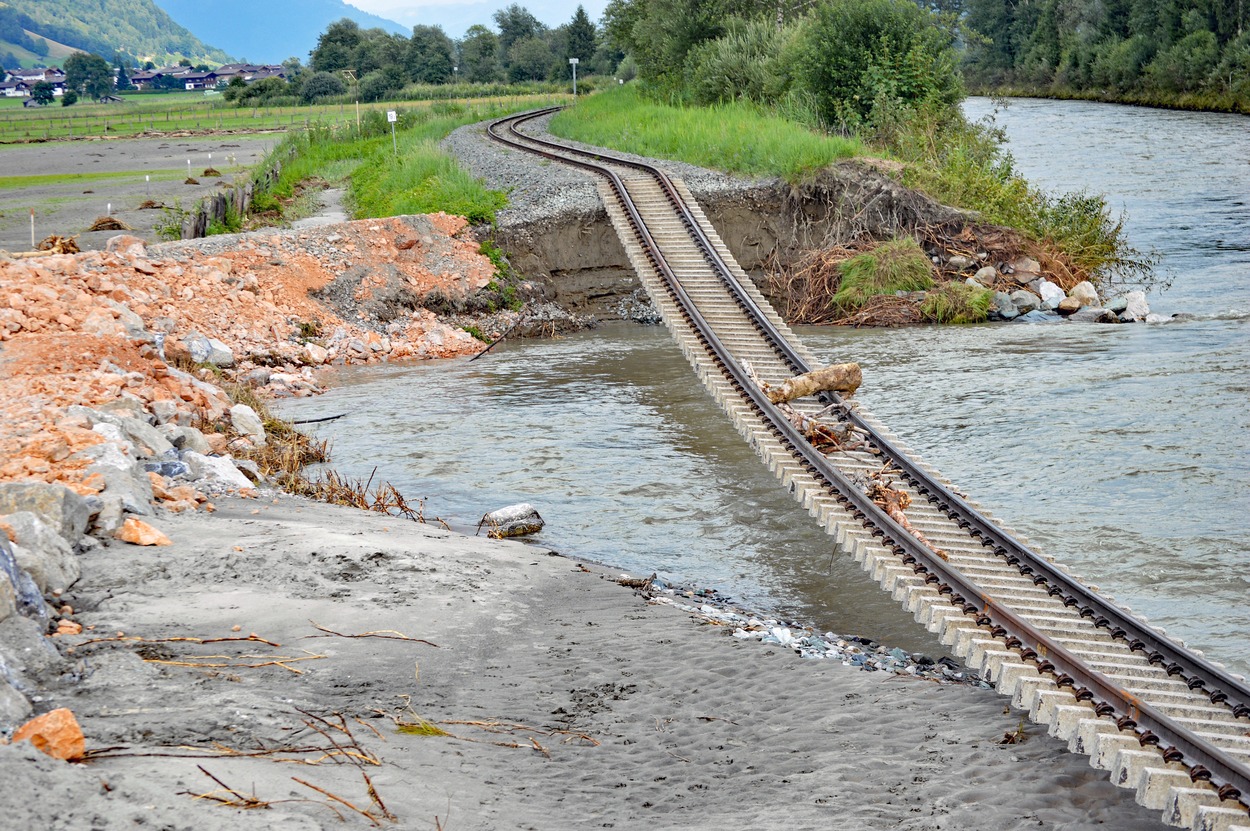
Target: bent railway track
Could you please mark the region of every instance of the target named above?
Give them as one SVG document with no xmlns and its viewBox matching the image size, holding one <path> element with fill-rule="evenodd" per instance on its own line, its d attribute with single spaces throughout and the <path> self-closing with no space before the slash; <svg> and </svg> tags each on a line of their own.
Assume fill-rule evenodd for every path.
<svg viewBox="0 0 1250 831">
<path fill-rule="evenodd" d="M 683 183 L 649 164 L 559 144 L 520 132 L 519 126 L 555 108 L 504 118 L 488 125 L 489 136 L 505 145 L 595 173 L 607 211 L 646 290 L 701 381 L 780 482 L 863 568 L 959 656 L 1041 725 L 1109 774 L 1115 785 L 1134 790 L 1139 804 L 1161 811 L 1163 822 L 1200 831 L 1250 831 L 1250 689 L 1243 680 L 1098 594 L 1051 559 L 1032 550 L 922 461 L 866 411 L 834 394 L 792 403 L 795 410 L 860 438 L 846 447 L 821 453 L 761 391 L 758 381 L 774 385 L 812 368 L 812 358 L 739 267 Z M 864 482 L 888 467 L 896 487 L 912 500 L 905 514 L 919 538 L 881 509 L 866 493 Z"/>
</svg>

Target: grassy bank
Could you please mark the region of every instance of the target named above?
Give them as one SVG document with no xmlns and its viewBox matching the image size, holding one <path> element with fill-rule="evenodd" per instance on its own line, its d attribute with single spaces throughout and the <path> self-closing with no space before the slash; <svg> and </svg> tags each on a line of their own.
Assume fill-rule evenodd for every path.
<svg viewBox="0 0 1250 831">
<path fill-rule="evenodd" d="M 354 123 L 340 128 L 320 127 L 291 134 L 272 151 L 267 164 L 281 162 L 281 174 L 267 198 L 262 194 L 255 205 L 256 210 L 278 207 L 278 200 L 290 199 L 301 185 L 314 180 L 347 184 L 350 213 L 355 219 L 439 211 L 466 216 L 473 222 L 490 222 L 506 200 L 505 194 L 490 190 L 462 169 L 437 145 L 441 139 L 460 126 L 552 103 L 552 98 L 534 100 L 469 104 L 445 103 L 399 110 L 394 145 L 389 125 L 379 112 L 368 115 L 357 130 Z"/>
<path fill-rule="evenodd" d="M 671 159 L 747 176 L 778 176 L 794 184 L 836 161 L 865 153 L 865 147 L 857 140 L 820 134 L 749 104 L 737 103 L 706 107 L 665 105 L 644 98 L 635 86 L 631 85 L 585 98 L 553 119 L 551 132 L 571 139 L 658 158 Z"/>
<path fill-rule="evenodd" d="M 991 97 L 1022 97 L 1103 102 L 1174 110 L 1220 112 L 1250 115 L 1250 101 L 1227 93 L 1176 93 L 1160 90 L 1138 91 L 1119 91 L 1107 89 L 1089 89 L 1081 90 L 1063 87 L 1019 85 L 991 86 L 972 84 L 968 93 L 972 95 Z"/>
</svg>

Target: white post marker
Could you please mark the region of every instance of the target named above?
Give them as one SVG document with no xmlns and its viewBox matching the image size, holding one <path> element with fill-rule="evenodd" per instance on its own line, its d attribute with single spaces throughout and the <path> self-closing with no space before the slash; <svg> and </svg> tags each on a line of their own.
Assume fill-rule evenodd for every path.
<svg viewBox="0 0 1250 831">
<path fill-rule="evenodd" d="M 397 112 L 393 110 L 387 110 L 387 119 L 391 126 L 393 142 L 393 149 L 397 158 L 398 155 L 396 133 Z"/>
<path fill-rule="evenodd" d="M 573 95 L 575 99 L 577 95 L 577 68 L 579 61 L 577 57 L 567 59 L 572 68 L 573 90 Z"/>
<path fill-rule="evenodd" d="M 145 174 L 145 195 L 150 197 L 150 174 Z"/>
<path fill-rule="evenodd" d="M 36 245 L 35 234 L 35 212 L 32 207 L 30 211 L 31 245 L 31 249 L 34 250 Z"/>
</svg>

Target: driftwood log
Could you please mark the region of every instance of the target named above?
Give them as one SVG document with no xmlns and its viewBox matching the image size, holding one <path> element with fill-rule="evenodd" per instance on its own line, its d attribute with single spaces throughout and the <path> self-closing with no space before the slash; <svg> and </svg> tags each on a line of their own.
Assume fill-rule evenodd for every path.
<svg viewBox="0 0 1250 831">
<path fill-rule="evenodd" d="M 765 390 L 770 401 L 776 404 L 814 395 L 820 392 L 833 391 L 849 396 L 855 394 L 862 382 L 862 373 L 858 363 L 843 363 L 817 369 L 789 379 L 777 386 L 768 385 Z"/>
</svg>

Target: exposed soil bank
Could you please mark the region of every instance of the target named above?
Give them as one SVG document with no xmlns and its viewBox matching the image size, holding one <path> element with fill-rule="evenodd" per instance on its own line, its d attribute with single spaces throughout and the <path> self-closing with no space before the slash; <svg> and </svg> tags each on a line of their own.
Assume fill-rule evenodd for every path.
<svg viewBox="0 0 1250 831">
<path fill-rule="evenodd" d="M 762 286 L 766 273 L 791 265 L 813 249 L 861 238 L 887 238 L 919 228 L 967 223 L 969 214 L 944 206 L 904 186 L 864 162 L 846 162 L 833 167 L 812 183 L 796 189 L 779 180 L 742 181 L 738 188 L 692 189 L 702 209 L 743 268 Z M 605 211 L 601 206 L 593 208 L 576 207 L 501 226 L 493 234 L 521 275 L 545 283 L 554 302 L 569 309 L 615 318 L 619 302 L 641 287 Z"/>
</svg>

